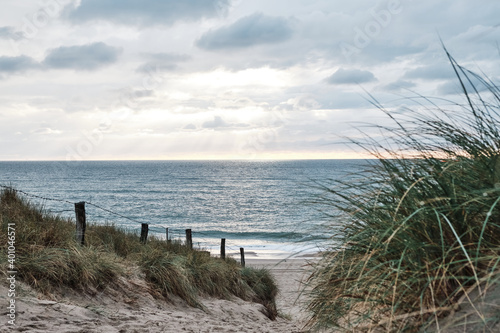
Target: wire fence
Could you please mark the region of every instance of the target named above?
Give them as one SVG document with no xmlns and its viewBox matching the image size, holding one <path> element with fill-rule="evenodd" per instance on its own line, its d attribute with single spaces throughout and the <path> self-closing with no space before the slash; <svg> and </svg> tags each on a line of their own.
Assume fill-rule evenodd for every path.
<svg viewBox="0 0 500 333">
<path fill-rule="evenodd" d="M 135 219 L 88 201 L 73 202 L 69 200 L 56 198 L 51 198 L 31 193 L 16 189 L 10 186 L 0 184 L 0 189 L 9 190 L 27 197 L 48 201 L 57 202 L 65 204 L 69 204 L 75 207 L 74 209 L 63 209 L 55 211 L 53 210 L 49 212 L 57 214 L 73 212 L 76 214 L 77 230 L 78 228 L 78 214 L 76 205 L 80 204 L 85 204 L 96 208 L 107 213 L 141 225 L 144 230 L 144 225 L 147 225 L 147 229 L 146 233 L 151 232 L 162 235 L 167 241 L 171 240 L 180 239 L 187 237 L 188 230 L 190 235 L 195 234 L 198 244 L 210 244 L 214 242 L 209 241 L 216 239 L 214 236 L 203 232 L 191 232 L 191 229 L 174 229 L 176 228 L 165 227 L 164 225 L 148 223 Z M 224 237 L 225 248 L 236 252 L 240 252 L 242 248 L 233 242 L 228 242 Z M 193 244 L 192 239 L 186 239 L 186 242 Z M 141 240 L 143 236 L 141 233 Z"/>
</svg>

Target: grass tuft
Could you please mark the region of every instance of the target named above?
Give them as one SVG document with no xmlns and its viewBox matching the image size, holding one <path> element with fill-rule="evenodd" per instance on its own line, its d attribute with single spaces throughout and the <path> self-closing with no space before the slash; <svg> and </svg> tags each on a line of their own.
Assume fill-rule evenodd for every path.
<svg viewBox="0 0 500 333">
<path fill-rule="evenodd" d="M 424 102 L 431 102 L 432 108 L 408 110 L 401 114 L 388 111 L 373 101 L 395 124 L 391 127 L 378 127 L 385 135 L 382 141 L 368 136 L 354 143 L 369 152 L 376 159 L 367 170 L 354 176 L 348 181 L 339 181 L 327 188 L 322 202 L 338 212 L 336 225 L 342 225 L 333 236 L 334 243 L 318 264 L 309 281 L 312 287 L 312 299 L 309 305 L 312 315 L 308 326 L 314 329 L 336 327 L 351 331 L 371 331 L 375 330 L 415 332 L 436 322 L 440 317 L 452 314 L 464 302 L 472 289 L 484 294 L 484 286 L 497 281 L 500 252 L 500 205 L 500 135 L 499 131 L 500 91 L 492 82 L 461 67 L 451 56 L 447 54 L 460 84 L 463 88 L 464 104 L 456 103 L 448 110 L 436 107 L 429 98 L 424 98 Z M 467 90 L 464 82 L 473 83 L 472 90 Z M 488 319 L 483 319 L 485 327 Z"/>
<path fill-rule="evenodd" d="M 277 317 L 278 313 L 277 308 L 275 303 L 275 299 L 279 291 L 275 281 L 270 273 L 265 269 L 253 269 L 245 268 L 242 272 L 244 281 L 250 286 L 254 293 L 253 300 L 259 302 L 263 304 L 266 310 L 265 314 L 271 319 L 273 320 Z"/>
<path fill-rule="evenodd" d="M 63 285 L 77 290 L 102 289 L 122 276 L 126 276 L 129 267 L 140 267 L 148 283 L 167 298 L 173 295 L 180 297 L 190 305 L 202 308 L 198 296 L 205 295 L 227 299 L 235 296 L 263 304 L 269 318 L 274 320 L 277 314 L 275 302 L 277 291 L 275 282 L 269 272 L 242 267 L 233 259 L 222 260 L 210 256 L 207 252 L 190 249 L 184 244 L 177 241 L 167 242 L 151 237 L 146 244 L 140 243 L 138 235 L 112 225 L 101 225 L 91 224 L 86 227 L 86 246 L 80 246 L 75 239 L 75 223 L 71 220 L 48 214 L 40 207 L 33 205 L 19 196 L 15 190 L 7 189 L 0 193 L 0 263 L 4 266 L 7 262 L 7 231 L 9 223 L 14 223 L 16 231 L 16 267 L 19 279 L 47 295 L 54 292 Z"/>
</svg>

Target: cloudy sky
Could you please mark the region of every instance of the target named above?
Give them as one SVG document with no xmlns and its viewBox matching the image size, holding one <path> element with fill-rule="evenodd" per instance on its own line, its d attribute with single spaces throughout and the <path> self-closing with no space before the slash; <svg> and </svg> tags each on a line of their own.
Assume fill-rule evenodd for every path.
<svg viewBox="0 0 500 333">
<path fill-rule="evenodd" d="M 383 123 L 387 120 L 366 99 L 370 93 L 392 110 L 411 105 L 411 90 L 429 96 L 459 99 L 459 90 L 440 42 L 440 37 L 458 62 L 474 70 L 481 70 L 496 81 L 500 76 L 500 2 L 496 0 L 419 0 L 348 1 L 332 0 L 62 0 L 11 1 L 1 0 L 0 25 L 0 160 L 195 159 L 236 158 L 249 159 L 272 158 L 349 158 L 359 156 L 351 147 L 346 146 L 344 137 L 355 137 L 360 122 Z"/>
</svg>

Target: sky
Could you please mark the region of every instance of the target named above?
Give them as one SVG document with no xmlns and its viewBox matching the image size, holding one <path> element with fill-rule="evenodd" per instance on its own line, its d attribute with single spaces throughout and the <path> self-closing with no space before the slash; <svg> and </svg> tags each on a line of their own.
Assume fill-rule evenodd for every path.
<svg viewBox="0 0 500 333">
<path fill-rule="evenodd" d="M 372 95 L 389 110 L 421 107 L 408 97 L 416 93 L 451 100 L 460 99 L 460 90 L 440 40 L 461 65 L 484 73 L 497 83 L 500 76 L 500 0 L 432 0 L 343 1 L 329 0 L 37 0 L 10 1 L 0 0 L 2 7 L 0 14 L 0 160 L 110 160 L 359 158 L 365 156 L 345 142 L 360 135 L 358 129 L 366 124 L 386 124 L 388 120 L 369 100 Z"/>
</svg>

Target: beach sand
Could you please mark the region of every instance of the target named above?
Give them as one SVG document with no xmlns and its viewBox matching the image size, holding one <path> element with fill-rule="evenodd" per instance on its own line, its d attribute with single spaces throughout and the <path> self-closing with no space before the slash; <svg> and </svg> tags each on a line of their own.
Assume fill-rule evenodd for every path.
<svg viewBox="0 0 500 333">
<path fill-rule="evenodd" d="M 142 279 L 123 279 L 117 284 L 102 291 L 89 291 L 84 294 L 69 290 L 63 292 L 64 296 L 58 295 L 50 298 L 44 297 L 19 282 L 17 283 L 16 314 L 16 326 L 12 329 L 6 327 L 7 317 L 6 305 L 1 307 L 2 321 L 1 331 L 20 332 L 72 332 L 76 333 L 97 332 L 229 332 L 306 332 L 302 329 L 305 318 L 301 304 L 305 297 L 300 295 L 301 285 L 300 281 L 304 278 L 307 262 L 301 259 L 275 260 L 251 259 L 246 262 L 247 266 L 268 268 L 275 276 L 281 291 L 277 300 L 278 310 L 285 315 L 274 321 L 269 320 L 262 312 L 262 305 L 249 302 L 236 298 L 225 300 L 206 298 L 200 299 L 207 310 L 189 307 L 183 301 L 174 298 L 167 301 L 153 297 L 154 293 Z M 0 289 L 1 304 L 8 304 L 7 289 L 3 283 Z"/>
</svg>

